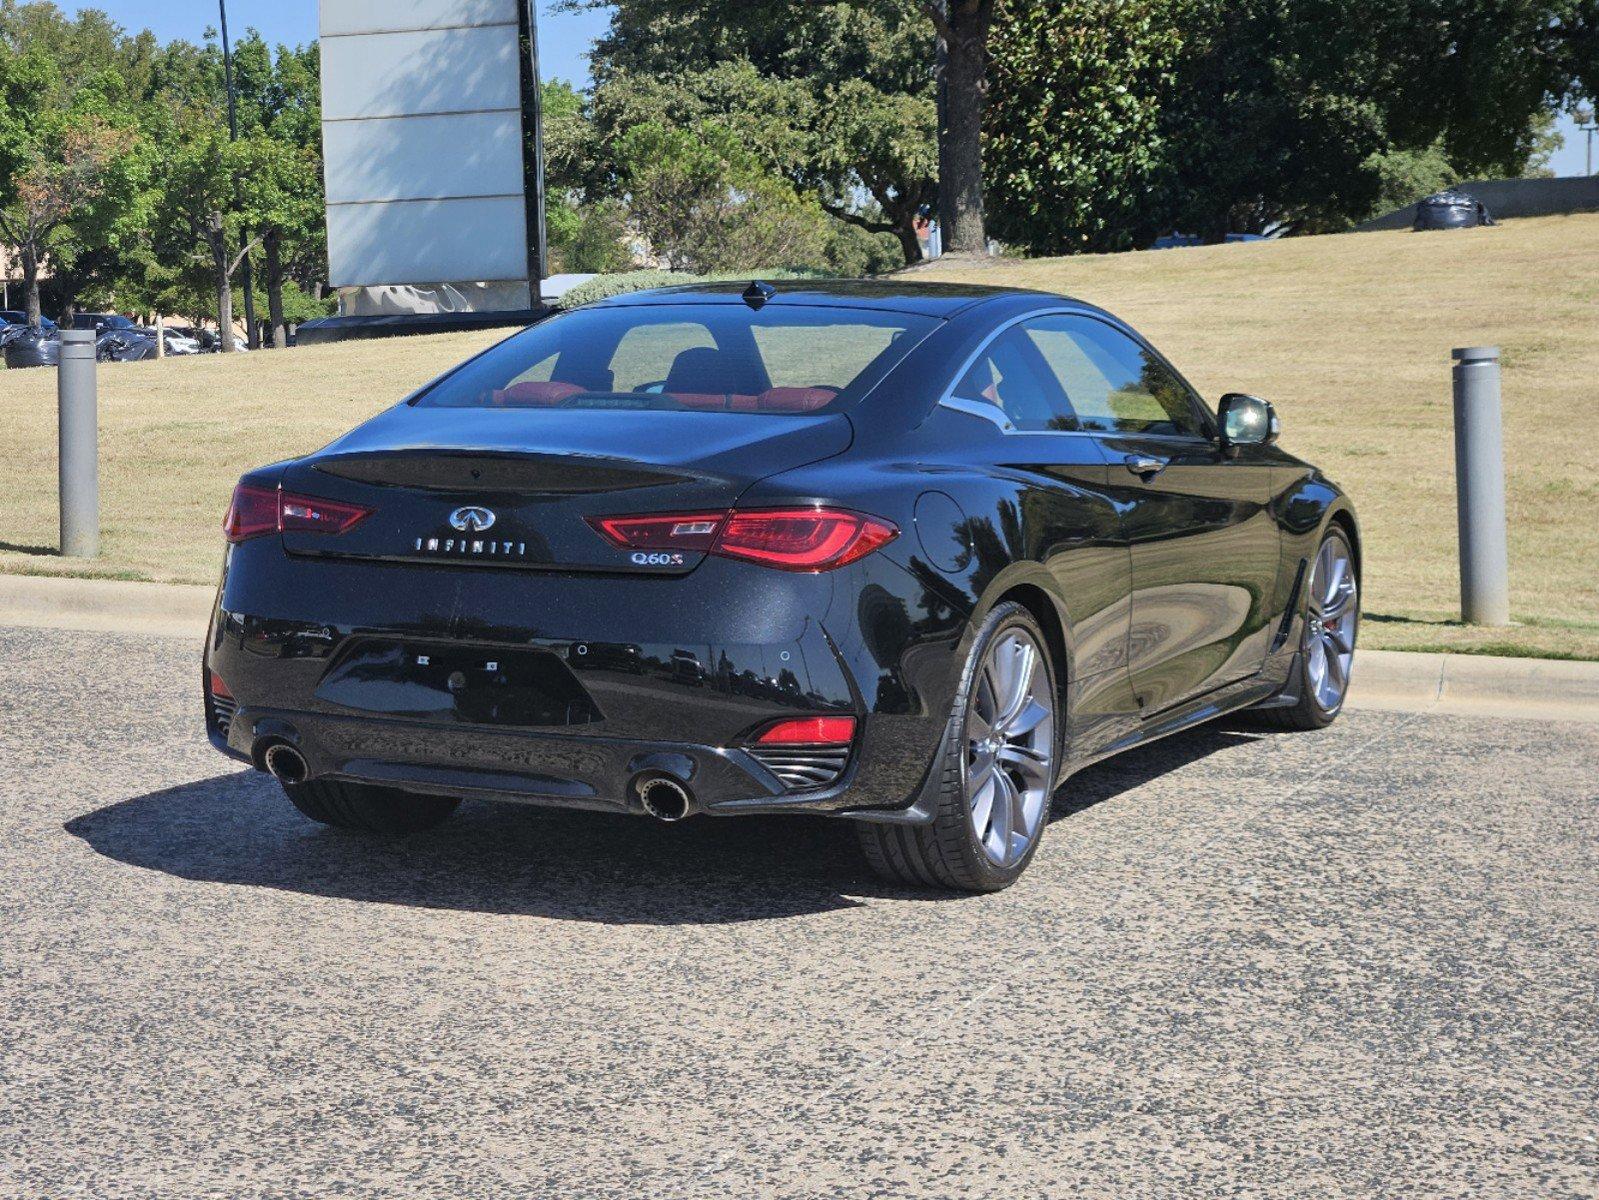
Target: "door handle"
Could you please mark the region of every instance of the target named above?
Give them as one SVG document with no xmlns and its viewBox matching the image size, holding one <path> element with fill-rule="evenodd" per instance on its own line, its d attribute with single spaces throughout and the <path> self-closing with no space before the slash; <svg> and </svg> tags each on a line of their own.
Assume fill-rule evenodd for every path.
<svg viewBox="0 0 1599 1200">
<path fill-rule="evenodd" d="M 1124 459 L 1124 463 L 1130 472 L 1146 479 L 1154 477 L 1166 468 L 1167 461 L 1156 457 L 1140 455 L 1127 455 Z"/>
</svg>

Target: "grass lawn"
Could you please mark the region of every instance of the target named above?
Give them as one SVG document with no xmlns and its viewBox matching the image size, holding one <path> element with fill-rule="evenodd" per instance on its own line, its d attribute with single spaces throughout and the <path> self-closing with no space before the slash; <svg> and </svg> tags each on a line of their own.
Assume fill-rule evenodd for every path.
<svg viewBox="0 0 1599 1200">
<path fill-rule="evenodd" d="M 1255 392 L 1278 405 L 1287 448 L 1323 465 L 1355 497 L 1367 542 L 1365 646 L 1599 657 L 1599 215 L 1516 221 L 1489 229 L 1430 234 L 1375 233 L 1157 252 L 927 268 L 914 275 L 1064 291 L 1109 307 L 1147 333 L 1211 400 L 1228 390 Z M 56 556 L 55 377 L 47 370 L 0 372 L 0 571 L 211 582 L 220 558 L 219 523 L 233 482 L 244 468 L 314 449 L 500 334 L 480 333 L 344 344 L 228 357 L 206 356 L 100 367 L 103 558 L 87 565 Z M 1474 343 L 1503 346 L 1513 627 L 1470 630 L 1458 624 L 1449 350 Z"/>
</svg>

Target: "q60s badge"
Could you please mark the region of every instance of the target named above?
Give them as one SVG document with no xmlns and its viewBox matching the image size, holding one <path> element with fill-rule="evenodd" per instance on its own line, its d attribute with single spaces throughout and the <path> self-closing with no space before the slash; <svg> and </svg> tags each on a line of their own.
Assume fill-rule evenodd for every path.
<svg viewBox="0 0 1599 1200">
<path fill-rule="evenodd" d="M 630 555 L 630 560 L 633 564 L 641 566 L 682 566 L 685 562 L 685 557 L 682 553 L 670 552 L 636 552 Z"/>
</svg>

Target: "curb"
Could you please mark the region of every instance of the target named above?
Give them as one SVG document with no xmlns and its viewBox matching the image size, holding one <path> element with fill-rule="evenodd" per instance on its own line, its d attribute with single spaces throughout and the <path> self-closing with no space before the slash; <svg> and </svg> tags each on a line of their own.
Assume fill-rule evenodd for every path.
<svg viewBox="0 0 1599 1200">
<path fill-rule="evenodd" d="M 1347 703 L 1354 708 L 1450 713 L 1465 715 L 1599 722 L 1599 662 L 1592 662 L 1397 651 L 1358 650 Z"/>
<path fill-rule="evenodd" d="M 194 585 L 0 574 L 0 624 L 97 632 L 118 632 L 204 639 L 216 593 L 216 588 Z"/>
<path fill-rule="evenodd" d="M 1479 716 L 1599 722 L 1599 663 L 1362 649 L 1357 654 L 1347 705 L 1357 709 L 1448 713 Z M 215 589 L 206 586 L 0 574 L 0 625 L 203 638 L 215 597 Z"/>
</svg>

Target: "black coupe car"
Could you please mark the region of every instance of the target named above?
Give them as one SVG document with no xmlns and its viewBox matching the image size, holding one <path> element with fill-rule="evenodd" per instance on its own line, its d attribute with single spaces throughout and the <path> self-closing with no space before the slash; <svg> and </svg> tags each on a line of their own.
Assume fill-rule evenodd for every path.
<svg viewBox="0 0 1599 1200">
<path fill-rule="evenodd" d="M 379 832 L 424 829 L 468 796 L 654 815 L 802 812 L 853 818 L 872 866 L 901 882 L 989 891 L 1016 880 L 1037 848 L 1057 785 L 1086 764 L 1234 710 L 1255 707 L 1281 726 L 1308 730 L 1332 722 L 1343 705 L 1358 625 L 1359 534 L 1350 501 L 1315 468 L 1280 450 L 1271 405 L 1232 393 L 1212 412 L 1169 363 L 1125 323 L 1089 305 L 1052 295 L 972 286 L 805 282 L 675 288 L 617 298 L 546 319 L 471 359 L 317 453 L 253 471 L 240 480 L 225 522 L 227 554 L 203 671 L 209 737 L 220 750 L 274 774 L 303 814 L 329 824 Z"/>
</svg>

